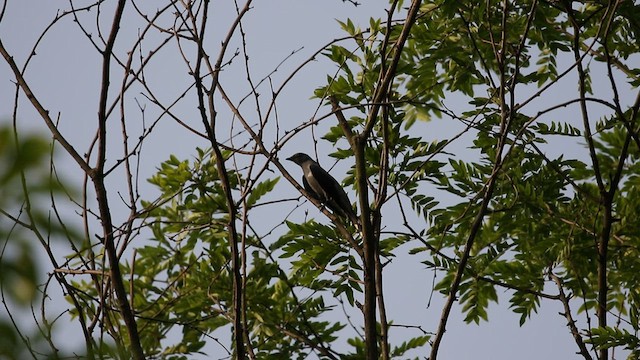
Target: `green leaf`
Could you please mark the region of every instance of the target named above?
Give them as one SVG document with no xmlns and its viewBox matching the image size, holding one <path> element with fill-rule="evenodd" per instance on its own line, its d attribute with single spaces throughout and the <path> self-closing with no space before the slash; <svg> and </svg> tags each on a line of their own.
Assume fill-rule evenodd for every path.
<svg viewBox="0 0 640 360">
<path fill-rule="evenodd" d="M 264 181 L 257 184 L 256 185 L 249 194 L 247 201 L 247 207 L 250 208 L 254 206 L 260 198 L 269 192 L 273 190 L 275 186 L 281 177 L 277 177 L 273 179 L 268 179 Z"/>
</svg>

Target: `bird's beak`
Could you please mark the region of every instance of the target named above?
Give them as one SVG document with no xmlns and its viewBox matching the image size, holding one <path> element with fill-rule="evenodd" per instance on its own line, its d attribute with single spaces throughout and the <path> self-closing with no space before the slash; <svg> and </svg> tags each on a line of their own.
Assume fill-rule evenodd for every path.
<svg viewBox="0 0 640 360">
<path fill-rule="evenodd" d="M 292 156 L 288 158 L 286 158 L 286 160 L 293 161 L 292 158 L 294 157 Z"/>
</svg>

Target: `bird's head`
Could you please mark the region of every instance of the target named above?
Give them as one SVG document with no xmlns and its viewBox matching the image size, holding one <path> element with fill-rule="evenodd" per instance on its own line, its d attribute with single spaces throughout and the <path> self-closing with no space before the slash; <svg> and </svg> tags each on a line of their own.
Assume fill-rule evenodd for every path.
<svg viewBox="0 0 640 360">
<path fill-rule="evenodd" d="M 307 154 L 303 153 L 296 153 L 287 159 L 301 166 L 304 162 L 311 160 L 312 162 L 312 160 Z"/>
</svg>

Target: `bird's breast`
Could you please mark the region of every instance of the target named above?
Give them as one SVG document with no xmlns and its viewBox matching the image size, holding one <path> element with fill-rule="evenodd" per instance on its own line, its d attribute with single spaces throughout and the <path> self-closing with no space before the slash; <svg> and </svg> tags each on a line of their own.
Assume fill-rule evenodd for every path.
<svg viewBox="0 0 640 360">
<path fill-rule="evenodd" d="M 312 171 L 308 171 L 306 172 L 305 173 L 305 177 L 309 185 L 313 190 L 323 201 L 327 201 L 330 197 L 325 190 L 322 185 L 318 180 L 311 172 Z"/>
</svg>

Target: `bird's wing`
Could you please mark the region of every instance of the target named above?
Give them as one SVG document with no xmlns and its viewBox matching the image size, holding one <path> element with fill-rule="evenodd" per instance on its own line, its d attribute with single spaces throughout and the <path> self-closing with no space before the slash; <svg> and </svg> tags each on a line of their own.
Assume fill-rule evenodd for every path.
<svg viewBox="0 0 640 360">
<path fill-rule="evenodd" d="M 329 208 L 336 213 L 342 216 L 346 216 L 352 219 L 352 221 L 357 218 L 346 193 L 341 185 L 336 180 L 316 163 L 314 163 L 309 167 L 311 174 L 316 180 L 326 194 L 328 198 L 324 200 Z"/>
<path fill-rule="evenodd" d="M 331 198 L 335 197 L 337 188 L 341 188 L 337 181 L 319 165 L 315 162 L 309 165 L 309 170 L 311 175 L 315 180 L 320 188 L 316 191 L 317 195 L 325 201 L 329 200 Z"/>
</svg>

